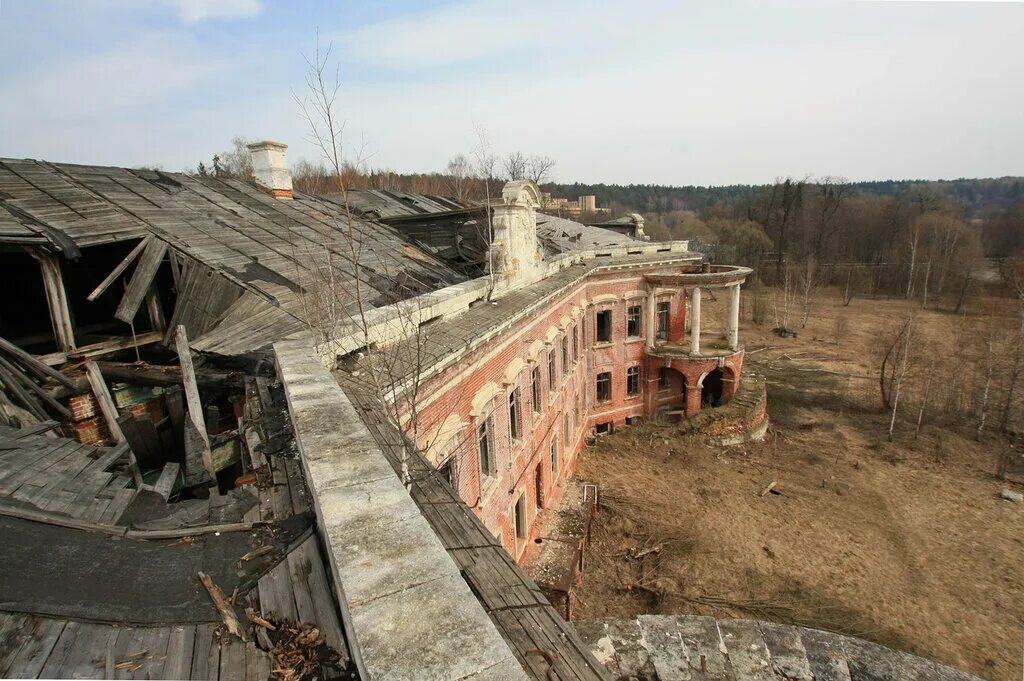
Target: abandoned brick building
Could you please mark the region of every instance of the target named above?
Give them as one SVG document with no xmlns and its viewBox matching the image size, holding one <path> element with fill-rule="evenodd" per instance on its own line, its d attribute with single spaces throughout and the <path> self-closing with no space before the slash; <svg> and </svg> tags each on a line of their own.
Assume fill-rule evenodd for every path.
<svg viewBox="0 0 1024 681">
<path fill-rule="evenodd" d="M 767 425 L 763 381 L 745 370 L 739 334 L 740 289 L 750 269 L 706 263 L 683 242 L 647 242 L 639 215 L 601 228 L 539 213 L 540 193 L 531 181 L 510 182 L 489 206 L 399 192 L 369 191 L 314 197 L 293 190 L 283 143 L 252 144 L 254 181 L 0 158 L 0 260 L 8 288 L 0 304 L 0 530 L 8 548 L 0 597 L 0 674 L 23 677 L 267 678 L 340 677 L 370 679 L 604 679 L 632 673 L 629 625 L 584 627 L 586 643 L 518 564 L 536 533 L 539 512 L 557 505 L 587 440 L 640 419 L 673 419 L 718 443 L 761 437 Z M 711 617 L 636 623 L 651 638 L 688 636 L 688 664 L 722 670 L 716 678 L 757 679 L 732 659 L 787 660 L 809 679 L 816 670 L 873 660 L 881 653 L 792 630 L 744 629 L 727 641 Z M 708 333 L 701 302 L 713 295 L 724 310 L 721 336 Z M 671 665 L 653 651 L 641 661 L 667 680 Z M 60 546 L 65 560 L 39 560 L 38 541 Z"/>
</svg>

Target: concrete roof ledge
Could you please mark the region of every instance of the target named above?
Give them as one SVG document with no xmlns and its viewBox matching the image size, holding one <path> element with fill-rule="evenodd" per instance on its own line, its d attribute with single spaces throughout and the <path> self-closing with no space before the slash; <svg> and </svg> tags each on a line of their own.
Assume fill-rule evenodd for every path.
<svg viewBox="0 0 1024 681">
<path fill-rule="evenodd" d="M 452 681 L 459 679 L 527 679 L 521 666 L 381 451 L 350 400 L 318 358 L 308 337 L 276 342 L 274 348 L 317 521 L 332 572 L 350 649 L 365 681 L 429 679 Z"/>
</svg>

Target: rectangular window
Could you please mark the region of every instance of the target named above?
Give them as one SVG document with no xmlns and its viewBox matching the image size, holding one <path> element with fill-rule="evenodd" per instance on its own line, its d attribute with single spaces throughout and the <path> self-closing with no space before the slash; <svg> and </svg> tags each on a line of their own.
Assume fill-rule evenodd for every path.
<svg viewBox="0 0 1024 681">
<path fill-rule="evenodd" d="M 597 311 L 596 321 L 597 342 L 610 342 L 612 339 L 612 310 Z"/>
<path fill-rule="evenodd" d="M 641 322 L 642 316 L 642 306 L 630 306 L 627 310 L 627 335 L 632 338 L 640 337 L 642 332 L 642 326 Z"/>
<path fill-rule="evenodd" d="M 611 398 L 611 372 L 604 372 L 597 375 L 596 380 L 596 398 L 598 402 L 608 402 Z"/>
<path fill-rule="evenodd" d="M 602 423 L 596 424 L 595 428 L 595 432 L 599 435 L 610 434 L 612 431 L 612 424 L 609 422 Z"/>
<path fill-rule="evenodd" d="M 515 388 L 508 396 L 508 405 L 509 427 L 510 435 L 512 440 L 518 440 L 521 436 L 520 411 L 520 393 L 519 388 Z"/>
<path fill-rule="evenodd" d="M 666 340 L 668 335 L 669 318 L 670 308 L 670 303 L 666 302 L 661 302 L 657 304 L 657 338 L 661 340 Z"/>
<path fill-rule="evenodd" d="M 515 519 L 515 528 L 516 536 L 521 539 L 526 538 L 528 529 L 527 527 L 526 508 L 526 501 L 524 493 L 520 495 L 516 502 L 514 515 Z"/>
<path fill-rule="evenodd" d="M 666 367 L 662 367 L 659 369 L 658 384 L 659 390 L 665 390 L 670 387 L 669 378 L 669 369 Z"/>
<path fill-rule="evenodd" d="M 542 403 L 541 398 L 541 372 L 539 366 L 535 366 L 532 370 L 531 381 L 533 407 L 533 411 L 539 413 L 541 412 Z"/>
<path fill-rule="evenodd" d="M 568 374 L 570 364 L 569 359 L 569 337 L 567 335 L 562 338 L 562 366 L 563 374 Z"/>
<path fill-rule="evenodd" d="M 457 489 L 455 484 L 454 469 L 454 457 L 452 457 L 439 467 L 438 471 L 440 475 L 453 489 Z"/>
<path fill-rule="evenodd" d="M 496 468 L 494 460 L 494 452 L 492 436 L 491 418 L 489 417 L 478 426 L 478 441 L 479 463 L 481 479 L 492 476 L 496 473 Z"/>
<path fill-rule="evenodd" d="M 569 448 L 571 444 L 570 438 L 571 438 L 570 422 L 570 418 L 568 413 L 563 414 L 563 443 L 564 447 Z"/>
<path fill-rule="evenodd" d="M 551 441 L 550 451 L 551 461 L 551 468 L 552 472 L 557 474 L 559 462 L 558 446 L 557 437 L 553 437 Z"/>
<path fill-rule="evenodd" d="M 573 359 L 574 363 L 579 361 L 579 326 L 578 324 L 573 327 Z"/>
<path fill-rule="evenodd" d="M 632 366 L 627 368 L 627 395 L 634 396 L 640 394 L 640 382 L 641 370 L 640 366 Z"/>
<path fill-rule="evenodd" d="M 556 356 L 554 349 L 548 352 L 548 369 L 549 389 L 552 393 L 557 389 Z"/>
</svg>

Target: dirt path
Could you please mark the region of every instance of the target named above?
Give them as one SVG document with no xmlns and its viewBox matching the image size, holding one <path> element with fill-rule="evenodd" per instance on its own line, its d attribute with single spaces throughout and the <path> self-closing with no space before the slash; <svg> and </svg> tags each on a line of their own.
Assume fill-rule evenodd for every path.
<svg viewBox="0 0 1024 681">
<path fill-rule="evenodd" d="M 953 429 L 927 425 L 916 439 L 910 423 L 893 444 L 886 441 L 887 418 L 872 401 L 870 381 L 844 377 L 870 374 L 872 363 L 862 345 L 873 342 L 870 315 L 886 316 L 885 304 L 865 304 L 847 346 L 861 345 L 861 354 L 828 347 L 813 335 L 783 342 L 759 328 L 745 328 L 748 349 L 763 343 L 787 346 L 749 356 L 769 379 L 769 409 L 774 425 L 769 438 L 761 445 L 716 449 L 675 436 L 671 426 L 649 424 L 612 435 L 580 456 L 580 476 L 601 486 L 605 509 L 596 521 L 577 617 L 588 618 L 674 612 L 771 619 L 849 633 L 932 658 L 990 679 L 1019 679 L 1024 613 L 1024 505 L 999 500 L 1000 483 L 994 479 L 995 451 L 1006 444 L 993 436 L 979 444 Z M 800 352 L 817 361 L 779 360 L 779 354 Z M 774 481 L 780 494 L 762 493 Z M 629 557 L 654 548 L 640 558 Z"/>
</svg>

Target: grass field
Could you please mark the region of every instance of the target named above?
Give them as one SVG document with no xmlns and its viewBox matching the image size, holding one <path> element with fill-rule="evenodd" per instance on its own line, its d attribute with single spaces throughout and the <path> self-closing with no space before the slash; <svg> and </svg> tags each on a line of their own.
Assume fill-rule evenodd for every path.
<svg viewBox="0 0 1024 681">
<path fill-rule="evenodd" d="M 780 339 L 768 327 L 745 322 L 741 331 L 750 368 L 768 377 L 771 430 L 762 444 L 710 449 L 697 440 L 677 436 L 672 425 L 653 423 L 615 433 L 581 455 L 578 475 L 602 489 L 602 512 L 596 519 L 576 617 L 625 617 L 643 613 L 693 613 L 768 619 L 845 632 L 935 659 L 989 679 L 1020 679 L 1024 614 L 1024 505 L 998 499 L 1001 488 L 1023 488 L 994 478 L 999 454 L 1009 445 L 1003 436 L 987 433 L 976 443 L 973 420 L 929 418 L 915 435 L 918 405 L 938 394 L 938 383 L 929 392 L 908 390 L 893 442 L 887 440 L 889 420 L 878 398 L 878 347 L 908 306 L 901 300 L 855 300 L 846 308 L 832 291 L 816 296 L 807 325 L 796 338 Z M 915 320 L 921 341 L 941 347 L 957 318 L 947 313 L 921 310 Z M 724 318 L 712 302 L 705 309 L 705 319 Z M 956 361 L 955 353 L 944 353 L 941 361 Z M 764 491 L 774 481 L 777 494 Z"/>
</svg>

